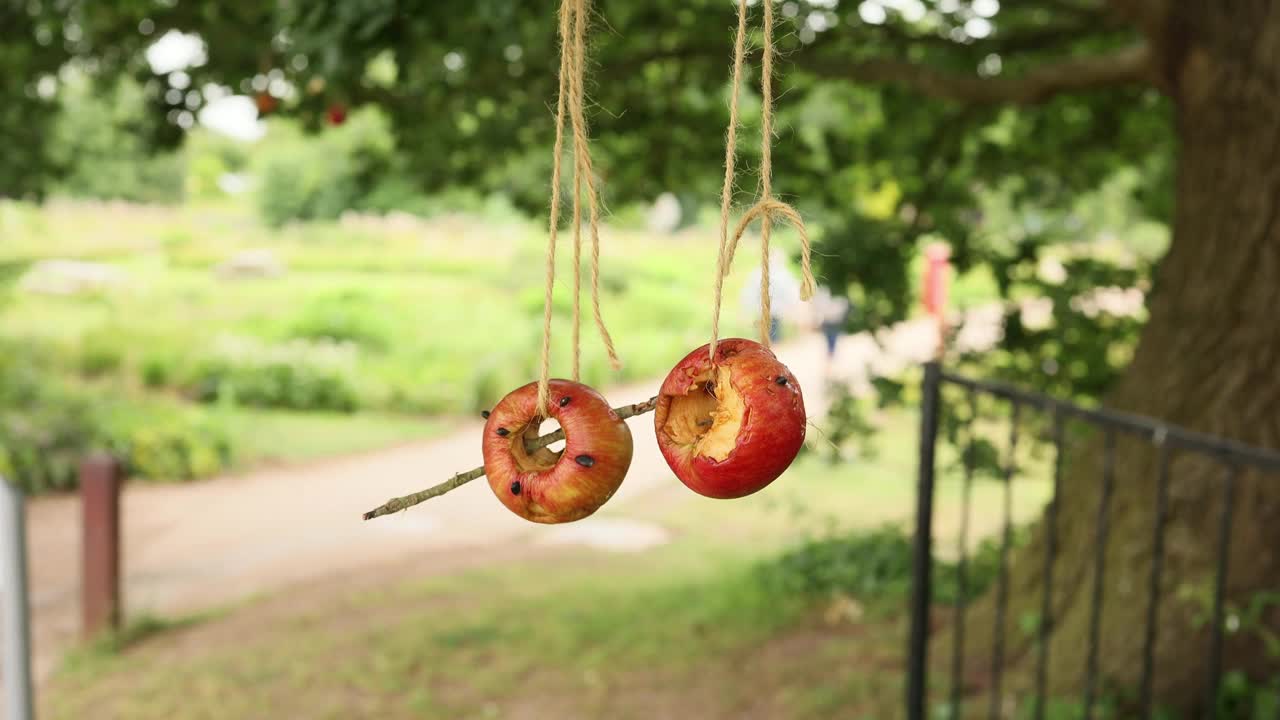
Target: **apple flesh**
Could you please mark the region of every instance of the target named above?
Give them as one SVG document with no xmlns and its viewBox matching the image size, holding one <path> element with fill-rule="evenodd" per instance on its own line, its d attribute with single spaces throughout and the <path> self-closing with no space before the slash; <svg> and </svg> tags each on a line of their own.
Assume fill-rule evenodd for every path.
<svg viewBox="0 0 1280 720">
<path fill-rule="evenodd" d="M 508 394 L 490 412 L 484 429 L 483 446 L 484 468 L 491 489 L 504 506 L 527 521 L 549 524 L 571 522 L 591 515 L 615 493 L 624 478 L 632 460 L 633 446 L 630 430 L 599 393 L 584 384 L 555 378 L 549 382 L 549 417 L 558 421 L 565 434 L 564 448 L 558 451 L 543 447 L 529 452 L 524 442 L 538 438 L 542 420 L 537 411 L 538 383 L 530 383 Z"/>
<path fill-rule="evenodd" d="M 806 418 L 801 389 L 793 374 L 766 347 L 750 340 L 735 338 L 718 342 L 714 364 L 705 345 L 691 352 L 672 369 L 662 385 L 655 410 L 655 429 L 659 447 L 670 468 L 686 486 L 703 496 L 720 499 L 738 498 L 757 492 L 779 477 L 794 460 L 805 440 Z"/>
</svg>

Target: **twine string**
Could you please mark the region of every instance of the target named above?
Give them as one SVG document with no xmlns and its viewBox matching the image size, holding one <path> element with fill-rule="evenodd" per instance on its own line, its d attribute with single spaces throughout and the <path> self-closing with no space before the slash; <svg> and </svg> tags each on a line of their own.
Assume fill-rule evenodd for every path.
<svg viewBox="0 0 1280 720">
<path fill-rule="evenodd" d="M 599 198 L 595 181 L 584 109 L 587 17 L 590 0 L 562 0 L 559 15 L 560 58 L 551 198 L 544 298 L 544 319 L 537 406 L 540 416 L 548 415 L 553 298 L 555 275 L 555 257 L 561 206 L 560 192 L 566 115 L 570 122 L 573 139 L 573 243 L 572 377 L 576 381 L 580 379 L 580 322 L 582 199 L 586 197 L 588 225 L 592 243 L 591 274 L 593 317 L 614 370 L 621 366 L 611 337 L 603 320 L 599 296 Z"/>
<path fill-rule="evenodd" d="M 709 350 L 713 363 L 719 335 L 719 321 L 722 302 L 723 282 L 731 267 L 738 243 L 750 224 L 758 218 L 761 222 L 761 306 L 760 329 L 761 341 L 767 348 L 770 344 L 769 329 L 771 324 L 770 261 L 770 243 L 773 221 L 776 216 L 787 221 L 797 230 L 802 250 L 801 300 L 812 299 L 815 283 L 812 275 L 810 241 L 801 216 L 792 206 L 772 196 L 773 76 L 774 45 L 773 30 L 773 0 L 763 0 L 763 33 L 761 137 L 760 198 L 742 217 L 732 235 L 728 232 L 736 161 L 736 139 L 739 122 L 739 96 L 747 26 L 747 0 L 739 0 L 737 33 L 735 38 L 729 125 L 726 137 L 725 179 L 722 191 L 720 237 L 715 284 L 712 335 Z"/>
</svg>

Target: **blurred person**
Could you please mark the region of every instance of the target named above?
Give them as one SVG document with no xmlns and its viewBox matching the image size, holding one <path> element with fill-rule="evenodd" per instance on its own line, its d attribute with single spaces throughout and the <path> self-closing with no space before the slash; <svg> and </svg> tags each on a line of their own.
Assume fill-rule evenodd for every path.
<svg viewBox="0 0 1280 720">
<path fill-rule="evenodd" d="M 819 286 L 814 295 L 812 305 L 814 323 L 822 333 L 826 341 L 827 356 L 826 369 L 827 375 L 831 376 L 838 342 L 843 332 L 851 310 L 850 302 L 845 296 L 834 296 L 826 286 Z"/>
<path fill-rule="evenodd" d="M 937 328 L 937 344 L 935 353 L 937 358 L 942 358 L 945 353 L 948 328 L 946 315 L 948 300 L 948 283 L 950 271 L 950 247 L 944 243 L 932 243 L 925 250 L 925 265 L 922 281 L 922 303 L 927 313 L 934 318 Z"/>
<path fill-rule="evenodd" d="M 801 302 L 799 282 L 791 271 L 782 252 L 778 250 L 771 250 L 769 258 L 770 325 L 768 329 L 770 341 L 775 343 L 781 340 L 783 321 L 795 312 Z M 742 292 L 741 300 L 743 309 L 747 316 L 753 318 L 755 325 L 759 329 L 761 310 L 761 268 L 756 268 L 748 278 Z"/>
</svg>

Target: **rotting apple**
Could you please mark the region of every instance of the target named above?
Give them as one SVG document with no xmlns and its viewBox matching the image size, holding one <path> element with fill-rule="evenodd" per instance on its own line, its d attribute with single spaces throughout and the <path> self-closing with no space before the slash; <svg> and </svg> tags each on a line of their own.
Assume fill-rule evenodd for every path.
<svg viewBox="0 0 1280 720">
<path fill-rule="evenodd" d="M 530 521 L 547 524 L 570 522 L 589 516 L 605 503 L 618 489 L 631 463 L 634 448 L 630 430 L 598 392 L 583 384 L 554 378 L 549 384 L 548 415 L 560 423 L 565 435 L 564 448 L 556 452 L 546 447 L 528 451 L 525 440 L 537 439 L 542 420 L 537 409 L 538 383 L 531 383 L 509 393 L 488 413 L 483 440 L 484 469 L 491 489 L 501 502 L 514 513 Z"/>
<path fill-rule="evenodd" d="M 806 431 L 806 417 L 801 389 L 792 372 L 766 347 L 750 340 L 734 338 L 718 342 L 713 363 L 706 344 L 690 353 L 671 370 L 661 388 L 655 410 L 655 430 L 660 451 L 677 477 L 692 490 L 710 498 L 729 499 L 750 495 L 769 485 L 791 464 L 803 444 Z"/>
</svg>

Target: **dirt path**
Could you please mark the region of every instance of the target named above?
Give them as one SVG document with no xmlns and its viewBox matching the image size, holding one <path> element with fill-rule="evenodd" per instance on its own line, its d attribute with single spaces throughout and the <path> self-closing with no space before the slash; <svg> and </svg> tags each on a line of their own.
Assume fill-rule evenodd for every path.
<svg viewBox="0 0 1280 720">
<path fill-rule="evenodd" d="M 253 596 L 374 565 L 399 562 L 444 550 L 491 546 L 538 531 L 539 543 L 592 542 L 601 540 L 590 519 L 558 528 L 536 528 L 501 509 L 482 480 L 398 515 L 363 523 L 359 514 L 390 497 L 419 489 L 479 463 L 479 418 L 438 439 L 352 457 L 278 469 L 269 469 L 182 485 L 129 485 L 123 496 L 125 603 L 128 613 L 176 614 L 213 608 Z M 79 500 L 73 496 L 35 499 L 29 502 L 30 559 L 37 679 L 46 678 L 63 652 L 74 643 L 78 632 Z M 904 323 L 881 336 L 882 347 L 866 335 L 844 338 L 834 373 L 857 381 L 867 366 L 890 367 L 927 358 L 934 340 L 928 322 Z M 635 499 L 673 480 L 656 446 L 648 415 L 630 420 L 637 451 L 628 478 L 609 506 L 625 510 Z M 781 345 L 776 352 L 801 381 L 810 418 L 822 418 L 826 405 L 824 389 L 825 350 L 821 336 L 804 335 Z M 609 399 L 616 404 L 647 400 L 659 382 L 653 382 L 611 389 Z M 969 317 L 972 344 L 988 344 L 998 311 Z"/>
</svg>

